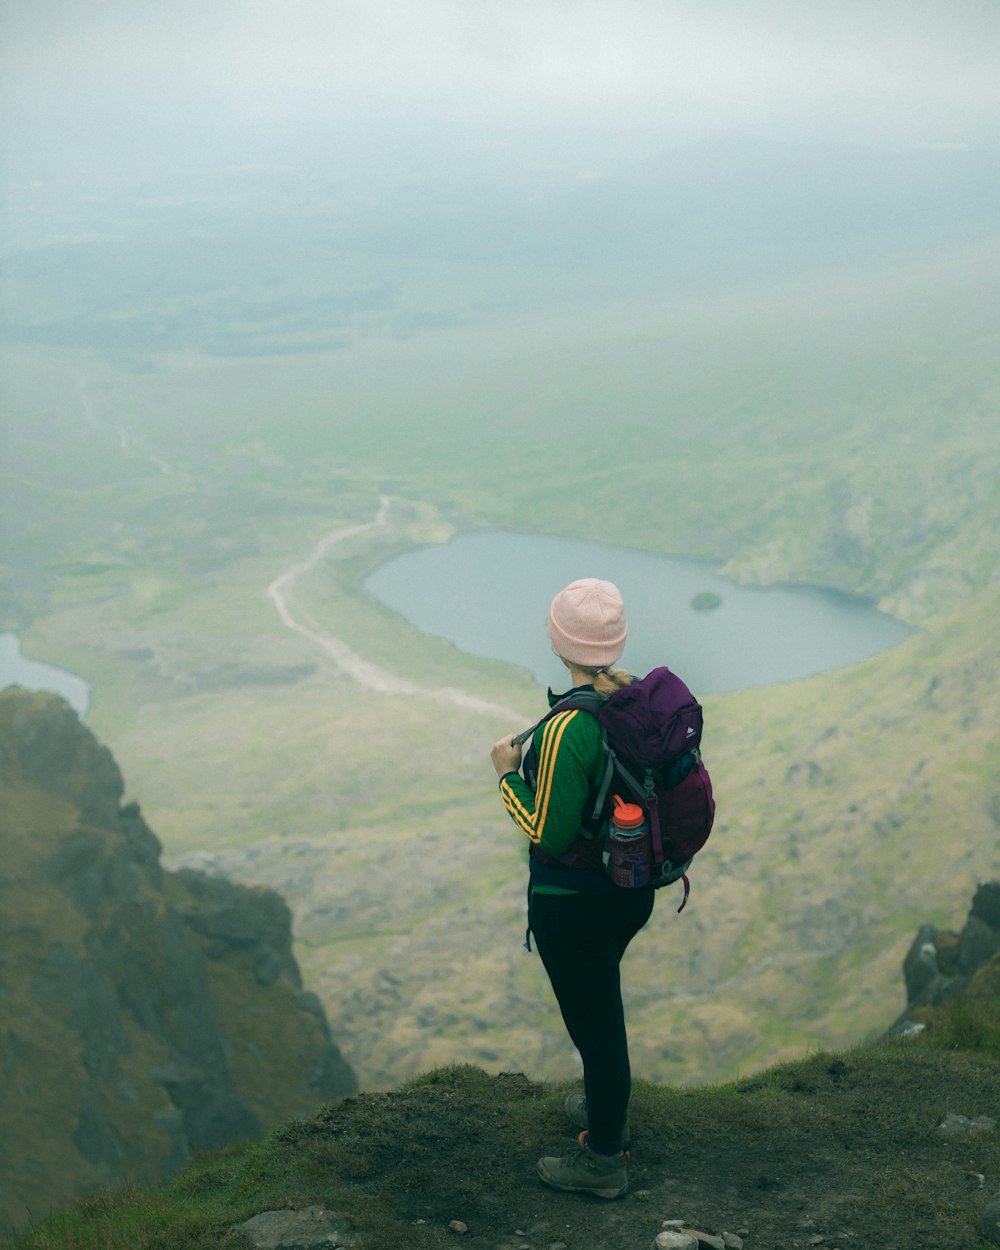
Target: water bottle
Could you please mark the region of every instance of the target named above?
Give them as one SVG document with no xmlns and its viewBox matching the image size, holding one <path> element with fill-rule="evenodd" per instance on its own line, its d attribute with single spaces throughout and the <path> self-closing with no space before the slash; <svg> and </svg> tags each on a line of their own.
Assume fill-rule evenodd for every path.
<svg viewBox="0 0 1000 1250">
<path fill-rule="evenodd" d="M 610 877 L 616 885 L 626 888 L 635 888 L 647 885 L 650 879 L 650 860 L 649 827 L 641 806 L 625 802 L 615 794 L 610 827 Z"/>
</svg>

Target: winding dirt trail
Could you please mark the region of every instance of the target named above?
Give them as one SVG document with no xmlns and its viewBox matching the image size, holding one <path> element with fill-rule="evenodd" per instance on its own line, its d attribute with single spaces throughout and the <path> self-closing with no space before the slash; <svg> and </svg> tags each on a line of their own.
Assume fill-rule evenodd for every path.
<svg viewBox="0 0 1000 1250">
<path fill-rule="evenodd" d="M 392 674 L 364 658 L 341 641 L 324 632 L 308 614 L 299 607 L 293 615 L 290 604 L 295 583 L 319 565 L 332 548 L 350 538 L 387 527 L 390 499 L 382 495 L 377 514 L 372 521 L 332 531 L 322 538 L 308 557 L 278 576 L 267 588 L 267 594 L 285 625 L 323 650 L 341 670 L 363 687 L 380 693 L 397 694 L 442 703 L 476 713 L 510 718 L 515 726 L 524 722 L 524 716 L 511 709 L 480 699 L 454 687 L 428 689 Z"/>
</svg>

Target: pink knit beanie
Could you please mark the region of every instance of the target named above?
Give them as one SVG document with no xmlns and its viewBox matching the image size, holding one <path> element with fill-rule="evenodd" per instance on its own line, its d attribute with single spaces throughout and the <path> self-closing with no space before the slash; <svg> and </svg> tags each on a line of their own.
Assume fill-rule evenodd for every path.
<svg viewBox="0 0 1000 1250">
<path fill-rule="evenodd" d="M 627 633 L 627 623 L 622 598 L 616 586 L 610 582 L 587 577 L 572 583 L 554 597 L 550 607 L 548 629 L 554 650 L 561 658 L 585 667 L 602 667 L 613 664 L 622 654 Z"/>
</svg>

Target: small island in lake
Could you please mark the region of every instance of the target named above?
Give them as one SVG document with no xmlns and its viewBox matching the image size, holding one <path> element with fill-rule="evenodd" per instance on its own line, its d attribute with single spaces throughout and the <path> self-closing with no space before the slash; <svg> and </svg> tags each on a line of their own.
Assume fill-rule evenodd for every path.
<svg viewBox="0 0 1000 1250">
<path fill-rule="evenodd" d="M 705 611 L 717 608 L 722 604 L 723 600 L 719 595 L 713 592 L 705 591 L 695 594 L 691 601 L 691 607 L 697 611 Z"/>
</svg>

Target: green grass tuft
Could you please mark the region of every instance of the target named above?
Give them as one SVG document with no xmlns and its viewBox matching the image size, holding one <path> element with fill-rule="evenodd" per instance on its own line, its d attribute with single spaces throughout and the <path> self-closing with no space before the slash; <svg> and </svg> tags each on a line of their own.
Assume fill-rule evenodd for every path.
<svg viewBox="0 0 1000 1250">
<path fill-rule="evenodd" d="M 189 1250 L 244 1247 L 233 1227 L 259 1211 L 320 1205 L 352 1223 L 360 1250 L 451 1246 L 450 1220 L 460 1219 L 470 1228 L 462 1244 L 486 1248 L 508 1243 L 521 1227 L 529 1244 L 549 1244 L 556 1237 L 572 1250 L 605 1250 L 609 1245 L 648 1245 L 663 1219 L 681 1217 L 710 1232 L 750 1227 L 752 1245 L 764 1248 L 805 1244 L 811 1236 L 891 1247 L 934 1245 L 937 1250 L 969 1250 L 983 1202 L 977 1176 L 1000 1175 L 1000 1134 L 955 1141 L 936 1132 L 947 1113 L 973 1117 L 995 1111 L 997 1040 L 990 1015 L 975 1005 L 961 1015 L 964 1047 L 953 1033 L 886 1041 L 838 1053 L 821 1052 L 733 1083 L 678 1090 L 640 1081 L 633 1087 L 631 1197 L 612 1205 L 547 1190 L 538 1182 L 533 1164 L 540 1155 L 565 1152 L 574 1135 L 561 1110 L 570 1083 L 538 1084 L 515 1072 L 492 1075 L 467 1064 L 426 1071 L 392 1093 L 362 1093 L 327 1106 L 311 1119 L 292 1121 L 258 1142 L 197 1159 L 172 1183 L 150 1191 L 132 1187 L 99 1194 L 13 1238 L 9 1250 Z"/>
</svg>

